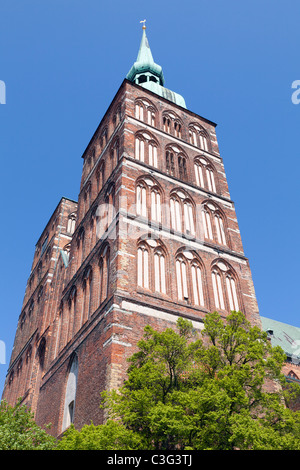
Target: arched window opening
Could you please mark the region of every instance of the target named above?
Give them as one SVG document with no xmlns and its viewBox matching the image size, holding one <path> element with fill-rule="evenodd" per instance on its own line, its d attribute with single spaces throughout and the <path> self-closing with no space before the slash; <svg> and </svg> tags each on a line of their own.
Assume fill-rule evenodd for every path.
<svg viewBox="0 0 300 470">
<path fill-rule="evenodd" d="M 138 263 L 137 272 L 138 286 L 149 289 L 149 254 L 148 250 L 145 245 L 140 245 L 138 249 Z"/>
<path fill-rule="evenodd" d="M 166 170 L 168 175 L 174 176 L 175 174 L 174 155 L 173 152 L 172 152 L 168 150 L 166 152 Z"/>
<path fill-rule="evenodd" d="M 204 188 L 205 187 L 204 183 L 203 170 L 202 165 L 198 162 L 196 161 L 194 164 L 194 165 L 196 180 L 197 185 Z"/>
<path fill-rule="evenodd" d="M 184 204 L 184 221 L 185 231 L 186 233 L 194 236 L 195 234 L 195 227 L 194 222 L 193 209 L 192 205 L 189 201 L 185 201 Z"/>
<path fill-rule="evenodd" d="M 187 274 L 187 270 L 186 263 L 183 257 L 178 257 L 176 261 L 176 271 L 177 285 L 178 299 L 181 300 L 188 300 L 189 296 L 188 293 Z"/>
<path fill-rule="evenodd" d="M 170 202 L 171 223 L 171 225 L 172 229 L 181 232 L 182 230 L 182 225 L 181 206 L 180 201 L 176 198 L 175 197 L 171 197 Z"/>
<path fill-rule="evenodd" d="M 184 156 L 179 155 L 178 158 L 178 164 L 179 178 L 183 180 L 187 180 L 187 173 L 186 160 Z"/>
<path fill-rule="evenodd" d="M 143 83 L 147 82 L 147 77 L 146 75 L 141 75 L 138 79 L 138 83 L 141 84 L 139 83 Z"/>
<path fill-rule="evenodd" d="M 157 147 L 154 143 L 150 142 L 148 147 L 149 159 L 149 165 L 153 166 L 157 168 L 158 166 L 157 151 Z"/>
<path fill-rule="evenodd" d="M 76 213 L 74 212 L 68 216 L 67 231 L 68 233 L 73 234 L 75 230 L 76 220 Z"/>
<path fill-rule="evenodd" d="M 143 184 L 139 184 L 137 187 L 136 192 L 136 210 L 137 214 L 143 217 L 147 217 L 147 192 L 146 188 Z"/>
<path fill-rule="evenodd" d="M 153 126 L 155 126 L 155 110 L 151 107 L 150 107 L 147 109 L 148 123 L 149 124 Z"/>
<path fill-rule="evenodd" d="M 166 294 L 166 283 L 165 262 L 165 257 L 163 253 L 160 249 L 157 249 L 154 254 L 154 273 L 155 287 L 155 291 L 159 292 L 163 294 Z"/>
<path fill-rule="evenodd" d="M 69 427 L 74 421 L 75 415 L 75 407 L 77 386 L 78 370 L 78 359 L 76 354 L 72 359 L 69 371 L 67 381 L 65 398 L 64 409 L 63 425 L 62 430 L 63 431 Z"/>
<path fill-rule="evenodd" d="M 212 169 L 213 168 L 207 167 L 206 169 L 206 173 L 208 188 L 209 191 L 216 193 L 216 187 L 215 182 L 214 173 Z"/>
<path fill-rule="evenodd" d="M 231 274 L 230 273 L 226 275 L 226 285 L 228 298 L 229 302 L 229 306 L 231 311 L 239 311 L 239 305 L 237 296 L 236 285 L 235 280 Z"/>
<path fill-rule="evenodd" d="M 239 311 L 240 307 L 236 276 L 233 274 L 233 270 L 227 263 L 220 260 L 215 265 L 212 270 L 212 279 L 215 305 L 217 309 L 219 308 L 224 310 L 227 309 L 231 311 Z"/>
<path fill-rule="evenodd" d="M 143 162 L 144 162 L 145 156 L 145 144 L 144 140 L 140 137 L 136 137 L 135 142 L 135 158 L 140 161 Z"/>
<path fill-rule="evenodd" d="M 176 121 L 175 120 L 174 127 L 174 133 L 175 137 L 180 138 L 180 140 L 182 136 L 181 135 L 181 124 Z"/>
<path fill-rule="evenodd" d="M 151 219 L 156 222 L 161 223 L 161 196 L 159 191 L 155 188 L 151 190 Z"/>
<path fill-rule="evenodd" d="M 171 132 L 171 120 L 168 116 L 164 116 L 163 119 L 163 128 L 164 132 L 166 132 L 170 134 Z"/>
<path fill-rule="evenodd" d="M 226 309 L 225 308 L 224 297 L 223 292 L 221 276 L 219 272 L 215 270 L 212 273 L 212 279 L 214 296 L 214 300 L 216 308 Z"/>
<path fill-rule="evenodd" d="M 203 284 L 201 268 L 197 262 L 193 262 L 191 266 L 192 280 L 193 292 L 194 304 L 197 305 L 204 306 L 204 301 Z"/>
</svg>

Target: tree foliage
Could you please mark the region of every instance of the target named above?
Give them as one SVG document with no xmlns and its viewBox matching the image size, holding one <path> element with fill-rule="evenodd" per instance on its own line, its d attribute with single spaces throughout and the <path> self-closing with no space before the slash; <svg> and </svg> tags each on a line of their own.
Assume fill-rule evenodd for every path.
<svg viewBox="0 0 300 470">
<path fill-rule="evenodd" d="M 206 315 L 202 332 L 194 330 L 191 322 L 179 317 L 176 328 L 159 332 L 147 325 L 143 338 L 139 341 L 137 351 L 129 360 L 127 377 L 121 389 L 102 393 L 102 406 L 109 418 L 106 424 L 96 426 L 92 423 L 77 431 L 72 425 L 56 445 L 52 437 L 35 425 L 31 414 L 19 404 L 13 408 L 2 402 L 0 409 L 0 449 L 43 449 L 56 448 L 62 450 L 231 450 L 300 450 L 300 412 L 294 412 L 286 406 L 292 398 L 299 395 L 299 387 L 293 386 L 288 387 L 281 370 L 286 358 L 281 348 L 271 346 L 266 333 L 249 323 L 241 312 L 232 312 L 224 321 L 217 312 Z"/>
<path fill-rule="evenodd" d="M 39 427 L 34 421 L 33 414 L 29 411 L 25 405 L 21 405 L 19 401 L 15 406 L 11 406 L 4 401 L 1 401 L 0 406 L 0 450 L 52 450 L 56 445 L 56 439 L 48 434 L 45 430 Z"/>
<path fill-rule="evenodd" d="M 250 324 L 241 312 L 232 312 L 224 322 L 217 313 L 207 314 L 204 323 L 204 328 L 198 336 L 189 322 L 179 317 L 176 330 L 168 329 L 160 333 L 147 325 L 144 337 L 138 344 L 139 350 L 130 359 L 128 378 L 121 390 L 103 394 L 104 401 L 112 419 L 120 419 L 125 428 L 132 431 L 142 439 L 142 448 L 163 450 L 186 449 L 202 450 L 207 449 L 225 450 L 238 449 L 300 449 L 300 413 L 292 411 L 285 406 L 285 400 L 289 395 L 281 386 L 286 382 L 281 372 L 285 357 L 283 350 L 278 347 L 272 347 L 265 332 Z"/>
</svg>

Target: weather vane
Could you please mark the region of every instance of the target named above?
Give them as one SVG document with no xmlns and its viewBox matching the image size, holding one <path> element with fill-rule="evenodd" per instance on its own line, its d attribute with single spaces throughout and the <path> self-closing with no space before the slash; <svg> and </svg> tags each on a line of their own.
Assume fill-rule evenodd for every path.
<svg viewBox="0 0 300 470">
<path fill-rule="evenodd" d="M 143 23 L 143 29 L 146 29 L 145 23 L 146 21 L 146 19 L 142 20 L 141 19 L 140 23 Z"/>
</svg>

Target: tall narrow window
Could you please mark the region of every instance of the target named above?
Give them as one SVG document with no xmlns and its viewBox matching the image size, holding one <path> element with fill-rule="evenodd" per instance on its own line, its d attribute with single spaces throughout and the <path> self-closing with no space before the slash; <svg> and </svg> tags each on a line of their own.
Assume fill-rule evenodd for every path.
<svg viewBox="0 0 300 470">
<path fill-rule="evenodd" d="M 191 267 L 192 279 L 193 290 L 194 304 L 197 305 L 204 306 L 204 297 L 203 293 L 202 276 L 201 270 L 200 266 L 196 263 L 193 263 Z"/>
<path fill-rule="evenodd" d="M 239 307 L 236 289 L 235 280 L 230 274 L 226 276 L 226 285 L 228 298 L 230 310 L 233 311 L 239 311 Z"/>
<path fill-rule="evenodd" d="M 144 109 L 142 104 L 138 103 L 136 103 L 135 108 L 135 117 L 140 120 L 143 121 L 144 119 Z"/>
<path fill-rule="evenodd" d="M 208 151 L 208 147 L 207 138 L 204 134 L 200 134 L 200 148 L 201 148 L 206 151 Z"/>
<path fill-rule="evenodd" d="M 140 162 L 144 162 L 144 140 L 138 137 L 136 137 L 135 142 L 135 157 L 136 159 L 142 161 Z"/>
<path fill-rule="evenodd" d="M 77 384 L 78 368 L 78 359 L 76 355 L 75 355 L 71 363 L 68 376 L 66 389 L 64 409 L 63 426 L 63 432 L 67 428 L 74 422 L 75 410 L 75 404 Z"/>
<path fill-rule="evenodd" d="M 176 273 L 177 281 L 178 299 L 181 300 L 187 300 L 188 298 L 187 274 L 186 264 L 183 258 L 179 257 L 176 261 Z"/>
<path fill-rule="evenodd" d="M 157 168 L 158 164 L 157 157 L 157 148 L 155 144 L 149 143 L 148 152 L 149 150 L 149 165 L 153 166 Z"/>
<path fill-rule="evenodd" d="M 185 201 L 184 204 L 184 224 L 186 233 L 193 235 L 195 235 L 194 219 L 193 214 L 193 208 L 190 202 Z"/>
<path fill-rule="evenodd" d="M 163 254 L 160 250 L 157 250 L 154 255 L 154 275 L 155 287 L 155 291 L 165 294 L 166 294 L 166 287 L 165 266 L 165 258 Z"/>
<path fill-rule="evenodd" d="M 208 210 L 204 209 L 202 211 L 202 218 L 204 230 L 204 234 L 205 238 L 213 240 L 213 235 L 211 221 L 210 214 Z"/>
<path fill-rule="evenodd" d="M 212 273 L 212 281 L 213 285 L 214 299 L 216 308 L 226 309 L 225 308 L 224 299 L 222 285 L 222 281 L 220 273 L 218 271 L 214 270 Z"/>
<path fill-rule="evenodd" d="M 214 192 L 216 192 L 216 188 L 215 184 L 214 173 L 212 169 L 210 168 L 206 168 L 206 170 L 207 182 L 209 191 Z"/>
<path fill-rule="evenodd" d="M 187 179 L 187 175 L 186 160 L 183 156 L 179 155 L 178 158 L 178 164 L 179 178 L 183 180 L 185 180 Z"/>
<path fill-rule="evenodd" d="M 174 230 L 182 232 L 181 208 L 181 205 L 177 198 L 171 198 L 170 203 L 171 221 L 171 225 Z"/>
<path fill-rule="evenodd" d="M 175 172 L 174 159 L 174 155 L 172 152 L 168 151 L 166 153 L 166 170 L 169 175 L 174 176 Z"/>
<path fill-rule="evenodd" d="M 203 171 L 202 166 L 198 163 L 196 162 L 194 165 L 196 180 L 197 185 L 204 188 L 205 185 L 204 184 Z"/>
<path fill-rule="evenodd" d="M 143 185 L 139 185 L 137 186 L 136 195 L 136 210 L 137 214 L 143 216 L 143 217 L 147 217 L 147 196 L 146 189 Z"/>
<path fill-rule="evenodd" d="M 151 194 L 151 219 L 159 223 L 161 222 L 161 197 L 159 191 L 156 189 L 152 189 Z"/>
<path fill-rule="evenodd" d="M 138 271 L 137 275 L 138 279 L 138 285 L 141 287 L 145 288 L 149 288 L 149 255 L 148 251 L 144 245 L 143 245 L 138 248 Z"/>
<path fill-rule="evenodd" d="M 174 131 L 175 137 L 181 138 L 181 124 L 175 121 L 174 126 Z"/>
<path fill-rule="evenodd" d="M 171 121 L 169 117 L 164 116 L 163 119 L 163 130 L 168 133 L 172 132 L 171 131 Z"/>
<path fill-rule="evenodd" d="M 155 126 L 155 112 L 153 108 L 150 107 L 147 109 L 148 123 L 149 124 L 153 126 Z"/>
<path fill-rule="evenodd" d="M 215 221 L 216 230 L 217 234 L 217 239 L 220 244 L 226 245 L 226 240 L 224 227 L 222 218 L 217 212 L 214 217 Z"/>
</svg>

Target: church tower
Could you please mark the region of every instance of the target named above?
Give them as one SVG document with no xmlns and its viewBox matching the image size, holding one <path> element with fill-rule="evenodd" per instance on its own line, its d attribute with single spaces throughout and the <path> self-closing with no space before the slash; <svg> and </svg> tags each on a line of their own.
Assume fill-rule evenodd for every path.
<svg viewBox="0 0 300 470">
<path fill-rule="evenodd" d="M 224 318 L 231 310 L 241 310 L 252 324 L 261 325 L 248 259 L 244 255 L 234 204 L 230 197 L 222 158 L 219 152 L 216 134 L 216 124 L 188 109 L 183 96 L 166 88 L 162 67 L 155 63 L 149 45 L 144 24 L 138 56 L 112 101 L 82 156 L 83 166 L 78 203 L 63 198 L 39 240 L 25 295 L 6 381 L 3 398 L 13 404 L 19 395 L 32 409 L 39 426 L 52 422 L 51 434 L 59 435 L 73 422 L 78 429 L 92 420 L 96 424 L 103 422 L 103 412 L 99 408 L 101 391 L 119 387 L 125 377 L 128 357 L 132 355 L 146 325 L 159 330 L 175 326 L 179 316 L 192 320 L 195 328 L 202 330 L 205 313 L 217 310 Z M 38 274 L 40 264 L 43 268 L 42 274 Z"/>
</svg>

